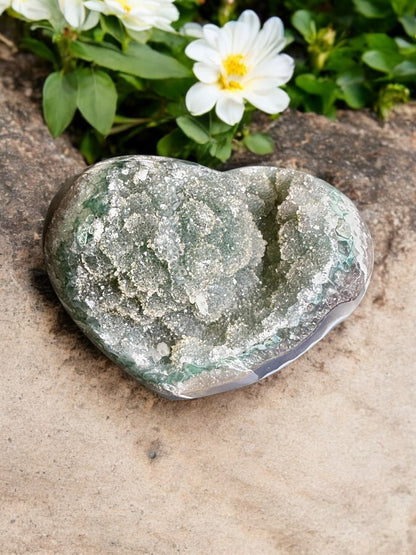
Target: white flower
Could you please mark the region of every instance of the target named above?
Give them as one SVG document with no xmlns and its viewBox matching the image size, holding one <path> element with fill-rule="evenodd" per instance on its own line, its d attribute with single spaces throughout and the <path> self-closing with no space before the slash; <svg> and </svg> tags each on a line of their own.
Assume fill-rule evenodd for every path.
<svg viewBox="0 0 416 555">
<path fill-rule="evenodd" d="M 8 8 L 10 7 L 11 3 L 11 1 L 9 0 L 0 0 L 0 15 Z"/>
<path fill-rule="evenodd" d="M 289 55 L 279 53 L 285 45 L 283 22 L 277 17 L 273 17 L 266 21 L 262 29 L 257 15 L 252 10 L 245 10 L 238 20 L 226 23 L 224 27 L 220 28 L 212 24 L 205 25 L 202 29 L 203 37 L 190 43 L 185 51 L 188 57 L 196 61 L 192 69 L 199 81 L 190 88 L 186 96 L 186 106 L 191 114 L 200 115 L 209 111 L 214 107 L 219 118 L 230 126 L 240 122 L 244 112 L 245 99 L 258 109 L 271 114 L 281 112 L 287 108 L 290 100 L 286 92 L 277 87 L 284 84 L 291 78 L 294 68 L 294 61 Z"/>
<path fill-rule="evenodd" d="M 6 9 L 11 7 L 15 12 L 32 21 L 36 21 L 49 18 L 51 13 L 50 8 L 49 0 L 0 0 L 0 15 Z"/>
<path fill-rule="evenodd" d="M 92 28 L 98 23 L 99 17 L 99 12 L 86 10 L 85 5 L 85 1 L 81 0 L 59 0 L 59 7 L 67 22 L 72 27 L 79 30 L 87 30 Z"/>
<path fill-rule="evenodd" d="M 184 24 L 180 30 L 181 34 L 189 37 L 198 38 L 202 38 L 203 36 L 203 26 L 195 22 L 189 22 L 185 24 Z"/>
<path fill-rule="evenodd" d="M 142 31 L 154 28 L 169 31 L 173 31 L 170 24 L 179 18 L 179 13 L 177 9 L 173 4 L 173 0 L 89 0 L 83 3 L 87 8 L 109 15 L 113 15 L 119 18 L 127 29 L 134 31 Z"/>
</svg>

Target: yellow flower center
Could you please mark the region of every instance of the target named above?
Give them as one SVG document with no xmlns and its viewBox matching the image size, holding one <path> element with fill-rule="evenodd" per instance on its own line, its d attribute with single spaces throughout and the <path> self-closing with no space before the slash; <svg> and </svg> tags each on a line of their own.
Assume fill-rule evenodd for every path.
<svg viewBox="0 0 416 555">
<path fill-rule="evenodd" d="M 245 76 L 247 73 L 247 68 L 245 64 L 243 55 L 239 54 L 231 54 L 224 60 L 223 65 L 225 70 L 228 76 L 234 75 L 239 76 Z"/>
<path fill-rule="evenodd" d="M 118 2 L 121 6 L 124 11 L 128 13 L 131 11 L 131 7 L 129 3 L 129 0 L 117 0 Z"/>
<path fill-rule="evenodd" d="M 244 56 L 240 54 L 230 54 L 223 62 L 223 67 L 226 73 L 221 75 L 219 81 L 221 88 L 232 91 L 243 90 L 243 86 L 239 81 L 235 79 L 231 79 L 231 77 L 242 77 L 246 75 L 248 70 L 244 62 Z"/>
<path fill-rule="evenodd" d="M 224 89 L 232 91 L 243 90 L 243 86 L 238 81 L 232 80 L 227 81 L 225 77 L 221 75 L 220 78 L 220 84 L 222 89 Z"/>
</svg>

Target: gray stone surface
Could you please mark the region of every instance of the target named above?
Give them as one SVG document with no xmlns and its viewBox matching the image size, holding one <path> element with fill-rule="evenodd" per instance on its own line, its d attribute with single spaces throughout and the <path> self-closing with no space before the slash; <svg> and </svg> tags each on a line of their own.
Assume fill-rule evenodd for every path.
<svg viewBox="0 0 416 555">
<path fill-rule="evenodd" d="M 355 205 L 336 188 L 308 174 L 284 168 L 250 166 L 222 172 L 179 160 L 154 156 L 119 156 L 93 165 L 73 180 L 68 180 L 53 201 L 46 219 L 44 238 L 45 265 L 55 291 L 69 314 L 96 346 L 143 385 L 169 399 L 192 399 L 231 390 L 254 383 L 296 359 L 357 308 L 369 283 L 373 267 L 373 249 L 371 237 Z"/>
<path fill-rule="evenodd" d="M 271 126 L 277 150 L 269 162 L 306 170 L 335 184 L 357 202 L 373 233 L 376 249 L 376 271 L 366 299 L 353 315 L 302 358 L 278 374 L 248 388 L 192 402 L 173 402 L 159 398 L 133 381 L 89 344 L 68 318 L 51 291 L 43 269 L 40 232 L 47 206 L 60 181 L 83 167 L 83 163 L 65 139 L 50 140 L 36 108 L 24 92 L 13 90 L 13 80 L 2 79 L 0 90 L 0 185 L 2 189 L 1 284 L 2 321 L 0 391 L 0 553 L 165 553 L 408 554 L 416 552 L 416 408 L 415 278 L 416 105 L 400 108 L 387 125 L 378 122 L 366 113 L 341 113 L 339 121 L 289 112 Z"/>
</svg>

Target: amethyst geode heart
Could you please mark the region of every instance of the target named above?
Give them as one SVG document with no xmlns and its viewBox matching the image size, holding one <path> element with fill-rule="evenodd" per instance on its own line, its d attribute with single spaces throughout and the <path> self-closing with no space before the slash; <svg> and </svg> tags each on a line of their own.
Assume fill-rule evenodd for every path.
<svg viewBox="0 0 416 555">
<path fill-rule="evenodd" d="M 299 356 L 354 310 L 364 295 L 372 269 L 373 258 L 370 234 L 353 203 L 336 189 L 319 179 L 293 170 L 270 167 L 249 167 L 220 172 L 179 160 L 147 156 L 126 156 L 99 162 L 65 184 L 52 203 L 45 227 L 44 247 L 48 273 L 59 298 L 76 323 L 107 356 L 150 389 L 170 399 L 189 399 L 217 393 L 250 384 L 278 370 Z"/>
</svg>

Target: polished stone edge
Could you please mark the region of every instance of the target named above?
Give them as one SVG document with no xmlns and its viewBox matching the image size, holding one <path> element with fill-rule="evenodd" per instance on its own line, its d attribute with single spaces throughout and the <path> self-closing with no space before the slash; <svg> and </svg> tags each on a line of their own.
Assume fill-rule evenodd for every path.
<svg viewBox="0 0 416 555">
<path fill-rule="evenodd" d="M 48 208 L 45 218 L 43 226 L 43 232 L 42 241 L 43 249 L 45 249 L 45 245 L 48 231 L 53 218 L 56 212 L 61 209 L 61 204 L 64 198 L 78 180 L 88 169 L 88 167 L 81 172 L 72 176 L 64 181 L 60 186 L 58 190 L 53 197 Z"/>
<path fill-rule="evenodd" d="M 146 383 L 146 387 L 163 397 L 170 400 L 191 400 L 218 394 L 237 389 L 256 383 L 276 373 L 303 355 L 323 338 L 336 326 L 350 316 L 351 313 L 358 307 L 366 293 L 366 287 L 357 298 L 351 301 L 336 306 L 325 316 L 313 333 L 294 349 L 286 352 L 278 357 L 271 359 L 258 367 L 249 374 L 240 379 L 223 384 L 203 391 L 197 390 L 188 395 L 178 396 L 173 394 L 169 394 L 165 389 L 159 389 Z"/>
</svg>

